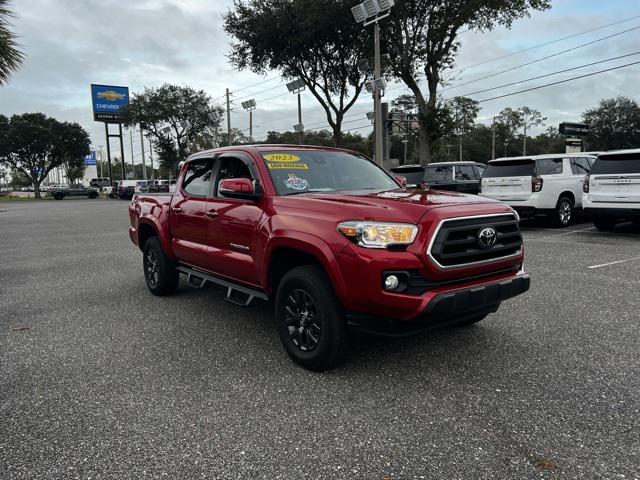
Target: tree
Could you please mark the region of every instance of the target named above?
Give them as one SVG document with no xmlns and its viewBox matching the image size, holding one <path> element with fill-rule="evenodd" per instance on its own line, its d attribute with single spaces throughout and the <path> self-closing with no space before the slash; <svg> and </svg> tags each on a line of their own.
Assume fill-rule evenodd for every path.
<svg viewBox="0 0 640 480">
<path fill-rule="evenodd" d="M 81 157 L 88 154 L 90 150 L 89 134 L 77 123 L 60 122 L 41 113 L 29 113 L 20 115 L 13 115 L 10 120 L 0 114 L 0 163 L 14 169 L 27 177 L 33 186 L 36 198 L 40 198 L 40 185 L 52 169 L 62 166 L 64 162 Z"/>
<path fill-rule="evenodd" d="M 542 126 L 547 117 L 543 117 L 541 113 L 537 110 L 524 106 L 518 110 L 520 114 L 522 121 L 522 125 L 524 129 L 523 136 L 523 151 L 522 155 L 527 155 L 527 131 L 529 127 L 538 126 Z"/>
<path fill-rule="evenodd" d="M 640 143 L 640 108 L 637 102 L 627 97 L 620 96 L 615 98 L 601 100 L 598 107 L 587 110 L 582 115 L 583 121 L 590 126 L 590 134 L 587 140 L 590 150 L 610 150 L 632 148 L 637 148 Z"/>
<path fill-rule="evenodd" d="M 561 153 L 565 151 L 565 137 L 559 134 L 558 129 L 554 127 L 548 127 L 544 132 L 533 138 L 530 138 L 527 149 L 530 155 L 535 155 L 553 153 Z"/>
<path fill-rule="evenodd" d="M 224 29 L 235 39 L 231 44 L 230 59 L 235 68 L 260 73 L 276 69 L 287 79 L 301 78 L 311 93 L 324 109 L 328 123 L 332 129 L 335 146 L 341 145 L 343 120 L 346 113 L 353 105 L 361 93 L 366 77 L 357 67 L 358 59 L 370 57 L 372 49 L 369 30 L 363 30 L 354 21 L 350 10 L 353 2 L 342 0 L 247 0 L 234 0 L 234 9 L 224 16 Z"/>
<path fill-rule="evenodd" d="M 499 25 L 509 28 L 515 20 L 529 15 L 530 9 L 542 10 L 550 7 L 550 0 L 405 0 L 392 7 L 390 18 L 383 22 L 385 47 L 391 58 L 390 65 L 392 75 L 403 81 L 415 96 L 418 107 L 420 126 L 420 161 L 427 164 L 430 160 L 432 143 L 443 135 L 437 124 L 438 88 L 444 71 L 452 67 L 460 44 L 458 36 L 463 26 L 470 30 L 483 31 L 490 30 Z M 426 93 L 422 91 L 419 83 L 423 76 L 427 79 Z"/>
<path fill-rule="evenodd" d="M 358 133 L 348 132 L 342 133 L 342 147 L 348 149 L 355 150 L 368 156 L 372 156 L 372 142 Z M 334 145 L 333 133 L 328 130 L 324 129 L 322 130 L 312 130 L 303 132 L 303 144 L 307 145 L 330 146 Z M 297 144 L 299 137 L 298 132 L 290 131 L 283 132 L 269 131 L 266 139 L 264 143 L 269 144 Z"/>
<path fill-rule="evenodd" d="M 145 88 L 144 92 L 134 95 L 129 106 L 125 111 L 125 126 L 139 125 L 152 140 L 160 158 L 160 163 L 162 167 L 170 171 L 177 171 L 177 166 L 179 162 L 184 160 L 199 147 L 196 140 L 204 134 L 209 134 L 215 136 L 220 126 L 223 111 L 220 107 L 212 105 L 211 98 L 202 90 L 195 90 L 189 87 L 166 84 L 158 88 Z"/>
<path fill-rule="evenodd" d="M 229 140 L 228 132 L 225 131 L 219 134 L 219 145 L 229 145 L 233 144 L 236 145 L 249 144 L 253 143 L 249 137 L 240 129 L 236 128 L 231 128 L 231 140 Z"/>
<path fill-rule="evenodd" d="M 480 109 L 479 102 L 470 98 L 461 96 L 457 96 L 447 102 L 450 109 L 453 115 L 454 131 L 459 140 L 459 161 L 462 161 L 463 155 L 463 137 L 473 128 Z"/>
<path fill-rule="evenodd" d="M 522 115 L 520 111 L 507 107 L 500 112 L 495 118 L 496 142 L 497 142 L 496 149 L 500 150 L 498 146 L 501 142 L 504 146 L 505 156 L 507 155 L 507 149 L 514 139 L 516 134 L 523 125 Z"/>
<path fill-rule="evenodd" d="M 10 29 L 10 25 L 9 20 L 12 15 L 8 0 L 0 0 L 0 86 L 7 83 L 13 71 L 17 69 L 23 61 L 24 55 L 19 49 L 16 40 L 16 36 Z"/>
</svg>

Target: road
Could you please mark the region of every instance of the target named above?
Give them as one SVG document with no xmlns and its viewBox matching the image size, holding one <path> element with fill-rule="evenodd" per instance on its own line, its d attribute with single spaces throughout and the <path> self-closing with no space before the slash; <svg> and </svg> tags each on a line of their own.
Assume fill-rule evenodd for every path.
<svg viewBox="0 0 640 480">
<path fill-rule="evenodd" d="M 504 304 L 499 312 L 472 328 L 444 330 L 403 340 L 360 339 L 345 366 L 325 374 L 310 373 L 292 364 L 280 346 L 269 304 L 244 309 L 223 301 L 224 291 L 215 287 L 196 290 L 183 285 L 176 296 L 161 299 L 150 296 L 144 284 L 140 254 L 127 238 L 127 202 L 115 200 L 79 200 L 75 201 L 5 203 L 0 218 L 0 479 L 124 478 L 321 479 L 526 479 L 530 478 L 635 479 L 640 478 L 640 232 L 628 226 L 610 234 L 596 232 L 589 222 L 554 231 L 541 222 L 525 222 L 524 231 L 532 290 Z"/>
</svg>

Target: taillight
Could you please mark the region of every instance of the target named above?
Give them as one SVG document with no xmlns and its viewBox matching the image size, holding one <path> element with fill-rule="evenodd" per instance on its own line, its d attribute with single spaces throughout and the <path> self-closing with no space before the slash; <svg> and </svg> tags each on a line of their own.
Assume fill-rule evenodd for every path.
<svg viewBox="0 0 640 480">
<path fill-rule="evenodd" d="M 543 180 L 542 178 L 538 176 L 534 176 L 533 178 L 532 176 L 532 183 L 531 188 L 532 188 L 531 192 L 539 192 L 542 190 L 543 184 Z"/>
<path fill-rule="evenodd" d="M 586 175 L 585 178 L 583 185 L 583 192 L 585 193 L 589 193 L 589 187 L 590 179 L 590 175 Z"/>
</svg>

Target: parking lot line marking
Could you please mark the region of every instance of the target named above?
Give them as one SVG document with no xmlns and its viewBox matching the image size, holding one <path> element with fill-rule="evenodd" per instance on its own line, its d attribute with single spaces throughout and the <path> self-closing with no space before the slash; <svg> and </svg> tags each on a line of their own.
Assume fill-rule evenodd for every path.
<svg viewBox="0 0 640 480">
<path fill-rule="evenodd" d="M 586 268 L 592 269 L 619 264 L 628 262 L 640 259 L 640 257 L 634 257 L 634 258 L 616 261 L 597 265 L 589 266 Z"/>
</svg>

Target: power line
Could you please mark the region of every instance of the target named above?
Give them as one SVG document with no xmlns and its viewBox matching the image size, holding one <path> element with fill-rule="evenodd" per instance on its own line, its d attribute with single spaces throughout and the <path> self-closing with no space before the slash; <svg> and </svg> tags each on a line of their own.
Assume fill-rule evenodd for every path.
<svg viewBox="0 0 640 480">
<path fill-rule="evenodd" d="M 515 85 L 556 75 L 576 70 L 583 68 L 600 64 L 628 57 L 639 55 L 640 51 L 637 52 L 610 58 L 562 70 L 551 73 L 541 75 L 522 80 L 501 85 L 477 91 L 461 95 L 464 96 L 470 96 Z"/>
<path fill-rule="evenodd" d="M 606 28 L 631 21 L 640 18 L 640 14 L 632 17 L 583 31 L 550 41 L 530 47 L 518 51 L 503 55 L 490 59 L 474 64 L 462 67 L 459 67 L 450 71 L 451 72 L 464 70 L 482 65 L 513 56 L 562 41 Z"/>
<path fill-rule="evenodd" d="M 608 72 L 635 65 L 640 64 L 640 61 L 627 64 L 586 74 L 579 76 L 550 83 L 539 86 L 526 89 L 515 92 L 485 99 L 480 100 L 477 102 L 481 103 L 503 98 L 544 88 L 588 77 L 603 73 Z"/>
<path fill-rule="evenodd" d="M 632 28 L 585 43 L 535 60 L 528 62 L 488 75 L 463 83 L 442 89 L 441 92 L 449 90 L 481 81 L 490 78 L 525 67 L 569 52 L 615 37 L 632 31 L 640 29 L 640 25 Z"/>
</svg>

